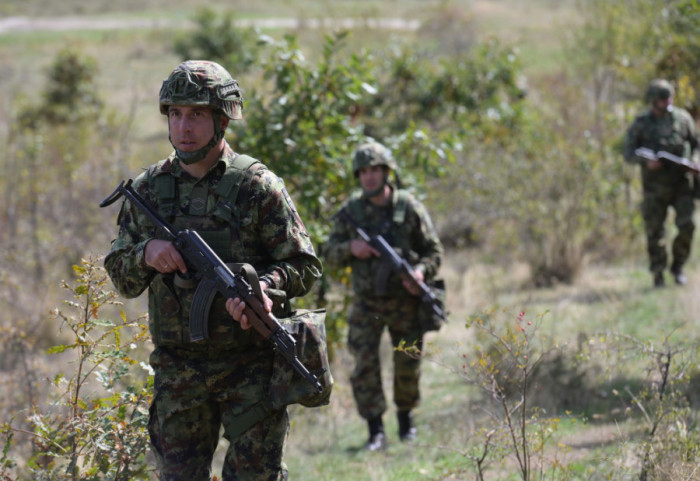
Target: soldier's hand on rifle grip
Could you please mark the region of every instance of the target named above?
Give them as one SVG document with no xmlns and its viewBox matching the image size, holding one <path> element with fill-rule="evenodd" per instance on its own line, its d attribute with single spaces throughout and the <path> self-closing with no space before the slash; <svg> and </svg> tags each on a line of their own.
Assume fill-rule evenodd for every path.
<svg viewBox="0 0 700 481">
<path fill-rule="evenodd" d="M 368 243 L 362 239 L 353 239 L 350 243 L 350 250 L 352 255 L 360 259 L 367 259 L 373 256 L 378 257 L 382 254 L 375 249 Z"/>
<path fill-rule="evenodd" d="M 420 287 L 414 282 L 410 279 L 406 278 L 402 280 L 404 288 L 410 293 L 415 296 L 421 295 Z M 421 269 L 414 269 L 413 272 L 414 277 L 417 282 L 420 283 L 424 281 L 424 275 Z"/>
<path fill-rule="evenodd" d="M 242 330 L 250 329 L 252 325 L 249 321 L 244 313 L 246 306 L 245 302 L 238 298 L 231 298 L 226 301 L 225 307 L 234 320 L 240 322 Z M 260 287 L 263 294 L 263 304 L 267 312 L 271 312 L 273 305 L 272 300 L 265 294 L 265 290 L 269 287 L 267 283 L 263 281 L 260 281 Z"/>
<path fill-rule="evenodd" d="M 156 239 L 152 239 L 146 245 L 144 252 L 145 263 L 159 272 L 164 273 L 170 273 L 178 271 L 184 274 L 187 270 L 184 260 L 178 251 L 170 241 Z"/>
<path fill-rule="evenodd" d="M 663 166 L 663 162 L 659 160 L 649 159 L 647 159 L 647 168 L 651 171 L 655 171 L 661 169 Z"/>
</svg>

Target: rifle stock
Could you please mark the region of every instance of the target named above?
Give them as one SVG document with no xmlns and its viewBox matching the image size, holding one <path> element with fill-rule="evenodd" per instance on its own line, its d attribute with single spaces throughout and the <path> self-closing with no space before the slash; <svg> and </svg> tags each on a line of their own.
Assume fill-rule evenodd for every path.
<svg viewBox="0 0 700 481">
<path fill-rule="evenodd" d="M 262 300 L 244 276 L 234 274 L 202 238 L 196 231 L 188 229 L 178 231 L 169 223 L 144 199 L 134 190 L 131 180 L 121 183 L 112 194 L 100 203 L 100 207 L 107 207 L 123 195 L 131 201 L 151 219 L 165 234 L 186 261 L 188 268 L 192 267 L 200 283 L 195 294 L 190 319 L 190 335 L 192 341 L 208 339 L 207 325 L 209 308 L 216 293 L 220 294 L 225 298 L 240 298 L 246 305 L 244 313 L 254 329 L 265 339 L 269 340 L 297 372 L 311 383 L 321 392 L 323 388 L 317 376 L 309 372 L 296 355 L 294 338 L 282 326 L 274 315 L 266 310 Z"/>
</svg>

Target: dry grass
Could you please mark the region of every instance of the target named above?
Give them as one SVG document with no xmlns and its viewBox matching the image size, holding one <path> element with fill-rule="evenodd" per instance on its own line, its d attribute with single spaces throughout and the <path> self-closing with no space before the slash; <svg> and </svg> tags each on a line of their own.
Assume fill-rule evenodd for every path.
<svg viewBox="0 0 700 481">
<path fill-rule="evenodd" d="M 542 333 L 575 345 L 581 333 L 615 330 L 654 340 L 663 339 L 662 332 L 682 325 L 679 335 L 694 336 L 698 331 L 700 274 L 692 262 L 688 271 L 689 284 L 683 289 L 672 287 L 654 292 L 642 258 L 632 265 L 587 266 L 575 286 L 562 285 L 536 291 L 525 287 L 530 273 L 524 264 L 500 266 L 482 261 L 478 251 L 449 252 L 440 275 L 447 281 L 450 324 L 427 337 L 432 346 L 447 352 L 472 341 L 473 331 L 464 328 L 464 320 L 492 306 L 501 306 L 535 315 L 545 312 Z M 134 119 L 131 145 L 128 150 L 134 169 L 149 164 L 170 150 L 163 121 L 156 107 L 156 94 L 164 77 L 178 61 L 169 48 L 173 32 L 157 29 L 125 31 L 32 33 L 0 35 L 0 61 L 5 68 L 0 76 L 0 112 L 10 113 L 24 98 L 29 101 L 43 86 L 43 72 L 63 45 L 75 46 L 98 60 L 101 88 L 106 99 L 118 114 Z M 348 473 L 336 479 L 391 479 L 382 463 L 399 461 L 381 458 L 358 459 L 353 450 L 365 440 L 365 427 L 356 412 L 349 387 L 349 373 L 352 363 L 346 351 L 340 351 L 333 367 L 336 385 L 330 407 L 312 410 L 294 408 L 288 458 L 298 471 L 299 465 L 321 463 L 327 455 Z M 518 40 L 532 72 L 555 61 L 561 26 L 571 21 L 571 2 L 505 0 L 472 2 L 467 0 L 451 2 L 471 11 L 481 35 L 496 34 L 507 40 Z M 475 421 L 470 412 L 475 394 L 435 363 L 424 363 L 424 402 L 418 413 L 421 428 L 435 445 L 464 446 Z M 403 1 L 378 2 L 309 1 L 301 3 L 280 0 L 276 2 L 210 2 L 210 7 L 233 8 L 248 18 L 269 15 L 290 17 L 332 15 L 423 16 L 431 14 L 425 2 Z M 195 9 L 195 2 L 180 0 L 153 0 L 146 2 L 31 2 L 11 0 L 0 7 L 0 15 L 84 15 L 111 6 L 107 16 L 115 16 L 117 6 L 121 17 L 154 17 L 167 7 L 167 17 L 183 20 Z M 577 429 L 563 439 L 573 449 L 569 459 L 589 459 L 602 449 L 617 443 L 622 451 L 631 449 L 627 427 L 609 424 Z M 388 391 L 391 352 L 385 339 L 382 350 Z M 405 457 L 407 464 L 414 453 L 398 446 L 390 458 Z M 306 32 L 305 42 L 313 42 L 322 32 Z M 473 479 L 455 473 L 443 479 Z M 9 378 L 4 374 L 0 382 L 5 389 Z M 102 244 L 94 250 L 104 251 Z"/>
</svg>

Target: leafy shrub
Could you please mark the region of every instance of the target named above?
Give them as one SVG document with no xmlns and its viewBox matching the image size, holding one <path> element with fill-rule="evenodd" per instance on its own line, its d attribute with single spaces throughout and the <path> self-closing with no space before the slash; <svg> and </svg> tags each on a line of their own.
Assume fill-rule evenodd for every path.
<svg viewBox="0 0 700 481">
<path fill-rule="evenodd" d="M 70 373 L 59 373 L 50 381 L 53 389 L 46 411 L 36 405 L 28 419 L 32 427 L 33 452 L 26 466 L 34 481 L 64 479 L 91 481 L 148 479 L 149 471 L 146 461 L 149 445 L 147 430 L 148 412 L 153 382 L 147 365 L 137 359 L 138 349 L 148 332 L 142 318 L 128 321 L 122 312 L 119 322 L 103 318 L 103 308 L 118 305 L 116 293 L 105 288 L 108 278 L 103 268 L 97 266 L 98 258 L 90 258 L 75 266 L 74 270 L 77 278 L 74 284 L 64 283 L 72 298 L 65 301 L 66 310 L 57 309 L 52 313 L 62 329 L 67 328 L 71 335 L 70 342 L 49 348 L 49 354 L 69 358 L 74 370 Z M 8 456 L 13 430 L 8 426 L 6 430 L 6 445 L 1 466 L 5 470 L 14 466 Z"/>
<path fill-rule="evenodd" d="M 232 74 L 236 78 L 248 71 L 258 60 L 258 47 L 257 42 L 258 34 L 251 28 L 242 28 L 234 25 L 235 15 L 233 11 L 219 13 L 210 8 L 199 8 L 194 17 L 196 28 L 194 32 L 188 31 L 179 34 L 174 43 L 174 51 L 182 60 L 199 59 L 211 60 L 227 66 Z"/>
</svg>

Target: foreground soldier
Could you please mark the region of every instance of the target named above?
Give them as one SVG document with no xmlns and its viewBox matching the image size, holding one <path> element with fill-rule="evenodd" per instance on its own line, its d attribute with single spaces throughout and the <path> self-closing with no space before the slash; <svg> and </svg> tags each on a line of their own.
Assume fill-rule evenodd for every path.
<svg viewBox="0 0 700 481">
<path fill-rule="evenodd" d="M 423 331 L 419 320 L 420 302 L 414 287 L 404 283 L 392 272 L 382 287 L 383 293 L 378 293 L 374 281 L 384 268 L 378 252 L 358 236 L 353 226 L 341 216 L 336 216 L 336 221 L 327 244 L 326 258 L 329 265 L 341 266 L 350 265 L 352 269 L 351 277 L 355 298 L 348 317 L 349 333 L 348 345 L 355 359 L 355 367 L 351 377 L 352 388 L 359 414 L 368 421 L 369 437 L 366 448 L 373 451 L 386 449 L 387 443 L 382 417 L 387 408 L 382 386 L 379 351 L 383 329 L 387 326 L 394 348 L 403 340 L 409 346 L 422 347 Z M 426 210 L 421 203 L 406 191 L 397 189 L 388 182 L 389 173 L 397 167 L 389 149 L 378 143 L 372 142 L 359 147 L 354 154 L 353 170 L 363 190 L 352 195 L 342 208 L 370 235 L 383 235 L 414 268 L 417 279 L 428 281 L 435 275 L 440 265 L 443 249 Z M 416 431 L 411 411 L 418 405 L 420 397 L 419 387 L 420 361 L 403 353 L 394 351 L 394 400 L 398 411 L 399 437 L 403 442 L 415 439 Z"/>
<path fill-rule="evenodd" d="M 662 151 L 691 160 L 698 152 L 698 136 L 695 123 L 687 111 L 673 106 L 673 88 L 667 80 L 657 79 L 650 83 L 646 98 L 650 105 L 649 109 L 637 117 L 627 131 L 623 153 L 626 162 L 640 165 L 642 177 L 643 193 L 642 214 L 644 219 L 650 267 L 655 287 L 664 287 L 664 271 L 667 265 L 667 252 L 665 236 L 665 223 L 669 206 L 675 210 L 675 223 L 678 229 L 678 233 L 672 244 L 672 261 L 670 270 L 677 284 L 682 285 L 687 281 L 682 269 L 690 254 L 694 229 L 694 183 L 698 181 L 684 167 L 642 157 L 636 154 L 635 150 L 641 147 L 650 149 L 655 152 Z"/>
<path fill-rule="evenodd" d="M 209 481 L 213 455 L 219 441 L 220 427 L 230 444 L 224 461 L 223 480 L 287 480 L 283 456 L 289 425 L 286 408 L 272 412 L 259 420 L 256 405 L 267 396 L 274 354 L 270 344 L 256 335 L 242 314 L 244 303 L 217 295 L 209 312 L 207 341 L 190 342 L 189 315 L 195 288 L 179 275 L 188 272 L 183 259 L 170 241 L 161 240 L 149 219 L 126 200 L 119 215 L 119 232 L 104 263 L 118 291 L 126 297 L 137 297 L 148 287 L 150 332 L 155 348 L 149 360 L 155 372 L 154 398 L 150 409 L 149 432 L 162 481 Z M 321 275 L 321 263 L 316 257 L 308 235 L 280 179 L 254 159 L 236 154 L 223 137 L 230 120 L 241 119 L 242 99 L 238 84 L 222 66 L 208 61 L 189 61 L 181 63 L 163 83 L 160 93 L 160 112 L 168 117 L 169 137 L 175 151 L 166 159 L 153 165 L 135 179 L 134 189 L 178 229 L 195 229 L 224 262 L 250 263 L 256 268 L 263 292 L 271 288 L 285 291 L 288 298 L 304 295 Z M 266 309 L 272 309 L 272 301 L 264 294 Z"/>
</svg>

